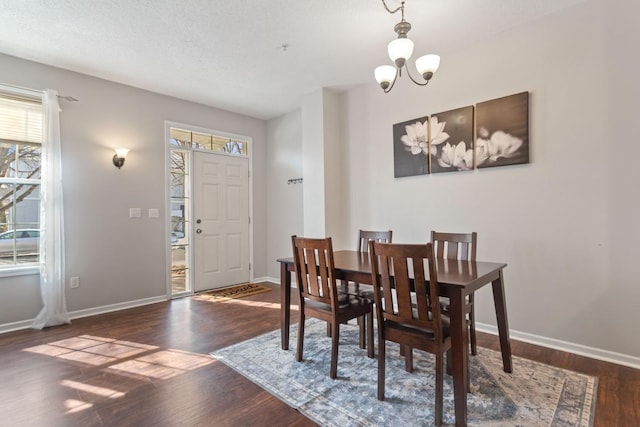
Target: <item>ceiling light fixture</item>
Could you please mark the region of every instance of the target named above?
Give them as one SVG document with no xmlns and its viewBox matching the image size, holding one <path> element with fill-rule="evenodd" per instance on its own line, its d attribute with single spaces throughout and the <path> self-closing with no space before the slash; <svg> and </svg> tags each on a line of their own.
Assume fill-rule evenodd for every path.
<svg viewBox="0 0 640 427">
<path fill-rule="evenodd" d="M 422 76 L 425 82 L 419 82 L 412 77 L 406 64 L 412 53 L 414 44 L 411 40 L 406 37 L 411 28 L 411 24 L 404 19 L 404 7 L 405 1 L 402 0 L 399 7 L 393 10 L 389 9 L 384 0 L 381 1 L 386 10 L 391 14 L 401 11 L 402 20 L 394 26 L 394 31 L 398 34 L 398 38 L 389 43 L 388 48 L 388 53 L 395 66 L 387 65 L 380 66 L 375 69 L 375 78 L 386 94 L 393 88 L 398 77 L 402 75 L 402 69 L 404 68 L 411 81 L 418 85 L 423 86 L 427 85 L 439 67 L 440 59 L 438 55 L 430 54 L 419 57 L 416 61 L 416 66 L 417 70 Z"/>
</svg>

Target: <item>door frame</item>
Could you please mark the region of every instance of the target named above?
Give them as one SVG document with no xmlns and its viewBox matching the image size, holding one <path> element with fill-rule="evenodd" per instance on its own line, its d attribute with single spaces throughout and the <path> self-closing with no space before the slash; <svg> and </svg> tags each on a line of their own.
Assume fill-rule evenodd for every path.
<svg viewBox="0 0 640 427">
<path fill-rule="evenodd" d="M 166 254 L 165 258 L 166 292 L 167 299 L 177 298 L 194 294 L 193 274 L 189 274 L 189 283 L 187 283 L 187 291 L 176 295 L 172 295 L 171 280 L 171 238 L 170 234 L 171 220 L 170 210 L 171 206 L 170 187 L 171 183 L 170 166 L 171 157 L 170 128 L 177 128 L 197 132 L 247 141 L 247 155 L 242 157 L 248 158 L 249 181 L 248 185 L 249 243 L 249 261 L 250 265 L 249 280 L 254 281 L 254 228 L 253 187 L 253 142 L 251 137 L 172 121 L 165 120 L 165 160 L 164 164 L 165 184 L 165 206 L 164 237 Z M 193 151 L 208 153 L 214 155 L 239 157 L 236 155 L 186 147 L 182 149 L 189 151 L 190 173 L 193 166 Z M 190 264 L 194 258 L 193 242 L 190 240 L 188 249 Z M 189 217 L 189 224 L 190 232 L 193 239 L 194 225 L 193 218 Z M 193 217 L 193 199 L 189 198 L 189 215 Z M 194 179 L 193 174 L 189 173 L 189 185 L 193 189 Z"/>
</svg>

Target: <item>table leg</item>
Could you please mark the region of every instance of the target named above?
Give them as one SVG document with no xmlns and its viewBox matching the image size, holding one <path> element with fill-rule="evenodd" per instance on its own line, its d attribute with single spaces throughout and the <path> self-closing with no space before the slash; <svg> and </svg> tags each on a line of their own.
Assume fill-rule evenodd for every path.
<svg viewBox="0 0 640 427">
<path fill-rule="evenodd" d="M 290 312 L 291 294 L 291 273 L 288 269 L 286 263 L 281 262 L 280 271 L 280 283 L 281 287 L 280 291 L 281 295 L 281 348 L 284 350 L 288 350 L 289 346 Z"/>
<path fill-rule="evenodd" d="M 462 289 L 450 289 L 450 320 L 452 347 L 451 349 L 453 378 L 456 426 L 467 426 L 467 395 L 468 373 L 468 347 L 465 316 L 464 309 L 464 298 L 462 294 Z"/>
<path fill-rule="evenodd" d="M 494 302 L 497 320 L 497 324 L 500 340 L 504 371 L 510 374 L 513 370 L 512 365 L 512 357 L 506 308 L 506 305 L 504 289 L 503 273 L 501 269 L 498 279 L 497 279 L 492 282 L 492 286 Z"/>
</svg>

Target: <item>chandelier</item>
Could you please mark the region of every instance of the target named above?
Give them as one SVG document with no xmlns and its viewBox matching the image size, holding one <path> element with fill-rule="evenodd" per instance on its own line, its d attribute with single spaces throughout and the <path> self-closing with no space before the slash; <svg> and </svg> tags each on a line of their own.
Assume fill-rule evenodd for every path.
<svg viewBox="0 0 640 427">
<path fill-rule="evenodd" d="M 430 54 L 419 57 L 415 62 L 417 70 L 421 75 L 424 80 L 423 82 L 418 81 L 412 77 L 406 64 L 413 52 L 414 43 L 406 37 L 411 28 L 411 24 L 404 19 L 404 0 L 400 1 L 400 6 L 393 10 L 389 9 L 384 0 L 381 0 L 385 8 L 391 14 L 401 11 L 402 20 L 394 26 L 394 31 L 398 34 L 398 38 L 390 42 L 388 46 L 388 52 L 390 59 L 394 62 L 395 66 L 387 65 L 378 66 L 375 70 L 375 78 L 385 93 L 388 93 L 393 87 L 398 77 L 402 75 L 402 69 L 404 68 L 411 81 L 418 85 L 423 86 L 427 85 L 432 77 L 439 67 L 440 59 L 438 55 Z"/>
</svg>

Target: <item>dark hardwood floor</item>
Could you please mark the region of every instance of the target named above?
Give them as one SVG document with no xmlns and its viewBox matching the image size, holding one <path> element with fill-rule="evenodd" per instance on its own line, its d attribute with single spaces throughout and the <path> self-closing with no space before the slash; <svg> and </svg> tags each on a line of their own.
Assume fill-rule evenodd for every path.
<svg viewBox="0 0 640 427">
<path fill-rule="evenodd" d="M 276 398 L 223 364 L 207 356 L 209 352 L 279 328 L 279 287 L 270 285 L 274 291 L 224 303 L 216 303 L 187 298 L 76 320 L 71 325 L 49 328 L 43 331 L 25 330 L 0 335 L 0 426 L 262 426 L 306 426 L 315 424 Z M 640 371 L 524 343 L 512 341 L 514 355 L 600 377 L 596 413 L 596 426 L 640 426 Z M 499 348 L 497 337 L 480 333 L 478 345 L 495 349 Z"/>
</svg>

